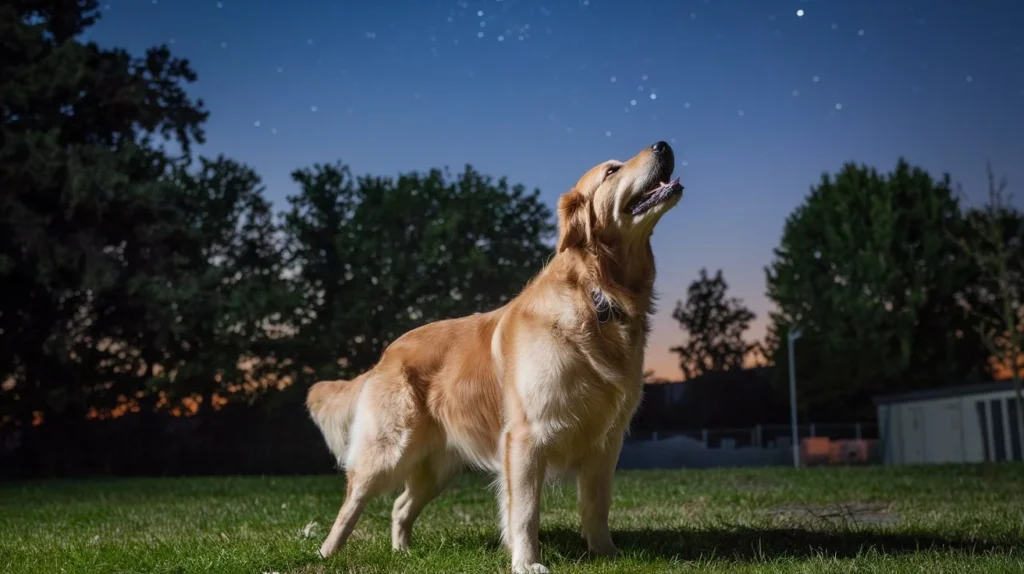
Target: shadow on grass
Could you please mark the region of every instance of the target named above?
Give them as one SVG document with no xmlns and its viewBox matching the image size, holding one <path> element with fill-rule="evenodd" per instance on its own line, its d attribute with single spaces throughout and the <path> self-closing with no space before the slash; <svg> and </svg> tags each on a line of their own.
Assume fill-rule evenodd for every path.
<svg viewBox="0 0 1024 574">
<path fill-rule="evenodd" d="M 715 558 L 742 562 L 761 561 L 784 557 L 806 558 L 824 555 L 841 558 L 852 558 L 867 552 L 895 555 L 931 550 L 968 554 L 989 553 L 1003 554 L 1018 553 L 1024 546 L 1024 538 L 998 540 L 850 529 L 826 531 L 797 528 L 759 528 L 736 527 L 719 529 L 691 530 L 650 529 L 613 531 L 612 538 L 622 554 L 673 560 L 706 560 Z M 541 545 L 564 556 L 578 556 L 586 553 L 586 546 L 579 534 L 569 529 L 542 530 Z"/>
<path fill-rule="evenodd" d="M 645 529 L 613 531 L 612 536 L 622 556 L 642 560 L 716 561 L 761 563 L 783 558 L 807 559 L 820 557 L 853 558 L 872 552 L 883 555 L 904 555 L 928 550 L 970 555 L 987 554 L 1019 554 L 1024 544 L 1024 538 L 1008 538 L 998 541 L 961 537 L 840 529 L 829 532 L 802 528 L 758 528 L 737 527 L 700 530 Z M 585 543 L 577 532 L 569 529 L 544 529 L 540 536 L 542 551 L 550 566 L 579 558 L 588 561 Z M 359 558 L 346 557 L 344 548 L 337 559 L 322 561 L 318 559 L 298 560 L 289 565 L 277 565 L 297 574 L 324 574 L 335 571 L 340 567 L 354 567 Z M 459 552 L 504 552 L 496 538 L 485 535 L 469 535 L 453 541 Z M 402 554 L 391 554 L 387 564 L 362 565 L 369 568 L 397 566 L 391 560 L 401 564 L 410 559 Z"/>
</svg>

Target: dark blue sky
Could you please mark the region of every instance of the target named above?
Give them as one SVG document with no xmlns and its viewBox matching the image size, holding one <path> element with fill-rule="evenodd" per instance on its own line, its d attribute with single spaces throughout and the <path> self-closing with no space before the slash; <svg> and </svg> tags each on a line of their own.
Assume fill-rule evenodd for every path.
<svg viewBox="0 0 1024 574">
<path fill-rule="evenodd" d="M 104 17 L 88 36 L 103 44 L 120 45 L 136 53 L 161 42 L 192 62 L 200 78 L 194 90 L 212 112 L 203 154 L 223 153 L 252 165 L 263 177 L 270 197 L 283 207 L 285 196 L 295 191 L 289 171 L 318 162 L 342 160 L 359 173 L 389 174 L 470 163 L 485 172 L 541 189 L 550 205 L 589 167 L 608 158 L 627 158 L 658 138 L 670 141 L 676 150 L 678 172 L 687 188 L 685 199 L 665 218 L 653 237 L 662 301 L 648 355 L 648 364 L 666 376 L 679 376 L 668 347 L 679 342 L 671 310 L 701 266 L 723 269 L 733 291 L 759 314 L 753 336 L 762 336 L 769 304 L 764 295 L 764 272 L 786 217 L 825 171 L 834 172 L 850 159 L 888 170 L 901 155 L 935 173 L 949 172 L 973 200 L 983 198 L 986 160 L 1024 196 L 1024 1 L 941 2 L 937 0 L 561 0 L 399 1 L 113 0 L 104 5 Z"/>
</svg>

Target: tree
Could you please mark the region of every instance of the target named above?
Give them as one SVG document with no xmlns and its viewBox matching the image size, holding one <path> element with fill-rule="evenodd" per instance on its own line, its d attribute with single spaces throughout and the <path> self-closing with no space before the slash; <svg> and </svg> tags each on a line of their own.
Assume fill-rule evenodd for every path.
<svg viewBox="0 0 1024 574">
<path fill-rule="evenodd" d="M 692 282 L 688 288 L 686 302 L 678 301 L 672 317 L 678 321 L 685 334 L 685 341 L 681 346 L 671 347 L 671 351 L 679 355 L 681 368 L 685 379 L 689 380 L 708 372 L 717 372 L 742 368 L 744 360 L 752 348 L 743 337 L 755 315 L 737 298 L 726 297 L 727 284 L 720 269 L 713 277 L 709 277 L 706 270 L 702 268 L 698 279 Z"/>
<path fill-rule="evenodd" d="M 396 179 L 376 177 L 355 178 L 343 164 L 318 165 L 292 173 L 302 190 L 288 199 L 292 209 L 285 215 L 284 229 L 291 272 L 295 274 L 296 290 L 302 298 L 297 320 L 296 345 L 301 345 L 304 364 L 319 378 L 350 376 L 372 366 L 385 346 L 408 329 L 432 321 L 488 310 L 509 301 L 541 267 L 551 251 L 550 240 L 554 232 L 550 209 L 539 200 L 539 190 L 528 194 L 521 185 L 510 186 L 504 178 L 495 181 L 468 167 L 456 177 L 442 170 L 402 174 Z"/>
<path fill-rule="evenodd" d="M 768 339 L 775 341 L 776 378 L 783 389 L 789 369 L 784 342 L 790 327 L 798 324 L 803 330 L 797 353 L 801 407 L 814 410 L 817 417 L 837 419 L 872 416 L 874 394 L 961 383 L 985 374 L 987 354 L 963 304 L 974 274 L 948 231 L 962 233 L 963 215 L 946 176 L 940 181 L 900 159 L 893 171 L 883 175 L 868 167 L 848 164 L 833 178 L 826 174 L 802 204 L 788 217 L 773 261 L 766 271 L 769 298 L 776 304 Z"/>
<path fill-rule="evenodd" d="M 201 158 L 196 171 L 180 165 L 166 178 L 168 198 L 182 218 L 179 224 L 188 233 L 174 255 L 179 263 L 168 294 L 175 299 L 167 303 L 172 313 L 166 319 L 174 328 L 174 347 L 181 350 L 164 369 L 174 375 L 174 384 L 167 386 L 167 398 L 176 400 L 197 398 L 202 412 L 208 412 L 215 399 L 258 391 L 257 383 L 275 379 L 277 363 L 287 363 L 283 346 L 290 334 L 286 317 L 298 305 L 284 276 L 284 261 L 272 206 L 264 196 L 259 176 L 249 167 L 221 156 L 214 159 Z"/>
<path fill-rule="evenodd" d="M 956 240 L 977 270 L 978 280 L 973 287 L 973 297 L 964 303 L 976 320 L 975 327 L 996 362 L 1000 372 L 1008 374 L 1013 383 L 1016 395 L 1018 430 L 1024 438 L 1024 395 L 1021 388 L 1021 372 L 1024 368 L 1024 215 L 1012 205 L 1012 196 L 1006 192 L 1007 186 L 1005 179 L 997 182 L 990 166 L 988 166 L 988 201 L 982 207 L 968 210 L 966 232 Z"/>
<path fill-rule="evenodd" d="M 138 59 L 119 49 L 104 49 L 78 37 L 99 18 L 96 0 L 52 2 L 13 0 L 0 6 L 0 120 L 3 144 L 0 148 L 0 320 L 1 419 L 26 424 L 43 419 L 81 420 L 90 404 L 137 392 L 155 364 L 166 356 L 167 328 L 160 323 L 159 292 L 173 274 L 173 252 L 179 232 L 166 226 L 177 217 L 162 201 L 161 179 L 176 161 L 154 142 L 157 137 L 180 149 L 187 158 L 192 143 L 203 141 L 201 126 L 207 116 L 200 103 L 189 98 L 183 85 L 196 79 L 187 61 L 174 58 L 165 47 L 153 48 Z"/>
</svg>

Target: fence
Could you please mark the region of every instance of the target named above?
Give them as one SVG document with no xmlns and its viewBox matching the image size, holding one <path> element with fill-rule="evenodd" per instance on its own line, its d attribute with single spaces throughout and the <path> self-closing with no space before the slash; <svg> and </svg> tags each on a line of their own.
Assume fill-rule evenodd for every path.
<svg viewBox="0 0 1024 574">
<path fill-rule="evenodd" d="M 318 431 L 299 404 L 268 414 L 254 409 L 230 409 L 202 424 L 195 418 L 182 419 L 165 416 L 126 416 L 119 419 L 89 422 L 70 434 L 45 425 L 34 429 L 7 429 L 0 436 L 0 479 L 47 476 L 229 474 L 298 474 L 335 472 L 334 464 Z M 789 425 L 765 425 L 748 428 L 700 429 L 682 432 L 668 431 L 631 433 L 622 451 L 620 468 L 672 468 L 722 466 L 781 465 L 792 464 Z M 799 426 L 800 438 L 827 437 L 834 440 L 878 438 L 877 424 L 857 424 L 809 424 Z"/>
<path fill-rule="evenodd" d="M 703 429 L 679 432 L 651 432 L 642 436 L 632 435 L 623 448 L 619 463 L 620 468 L 636 469 L 663 468 L 691 468 L 789 465 L 793 464 L 792 433 L 789 425 L 759 425 L 754 427 L 733 429 Z M 811 423 L 798 426 L 798 438 L 805 452 L 813 446 L 812 456 L 804 456 L 804 462 L 831 462 L 837 459 L 843 461 L 877 462 L 877 453 L 870 446 L 878 439 L 878 427 L 876 423 L 822 424 Z M 831 441 L 856 441 L 857 448 L 850 451 L 853 457 L 842 452 L 830 453 L 831 448 L 837 444 Z"/>
<path fill-rule="evenodd" d="M 266 413 L 253 409 L 231 409 L 203 423 L 197 417 L 177 418 L 162 414 L 144 416 L 131 414 L 115 419 L 87 422 L 76 427 L 73 433 L 46 425 L 28 428 L 0 429 L 0 479 L 48 477 L 103 476 L 134 476 L 304 474 L 335 472 L 334 462 L 319 432 L 299 405 L 272 413 Z"/>
<path fill-rule="evenodd" d="M 626 443 L 664 440 L 676 437 L 685 437 L 698 441 L 706 448 L 775 448 L 782 442 L 789 446 L 792 434 L 790 425 L 758 425 L 747 428 L 698 429 L 685 431 L 657 431 L 641 433 L 630 433 Z M 874 422 L 837 424 L 833 423 L 813 423 L 798 425 L 798 439 L 813 438 L 828 438 L 832 440 L 876 440 L 878 436 L 878 425 Z"/>
</svg>

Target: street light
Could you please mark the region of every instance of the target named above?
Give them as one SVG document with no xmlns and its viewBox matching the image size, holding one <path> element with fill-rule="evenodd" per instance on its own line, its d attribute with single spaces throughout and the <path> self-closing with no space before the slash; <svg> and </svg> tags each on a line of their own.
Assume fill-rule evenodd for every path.
<svg viewBox="0 0 1024 574">
<path fill-rule="evenodd" d="M 798 438 L 797 413 L 796 386 L 794 354 L 794 342 L 802 336 L 802 330 L 798 327 L 792 327 L 787 334 L 789 371 L 790 401 L 792 442 L 794 467 L 800 467 L 800 458 Z"/>
</svg>

